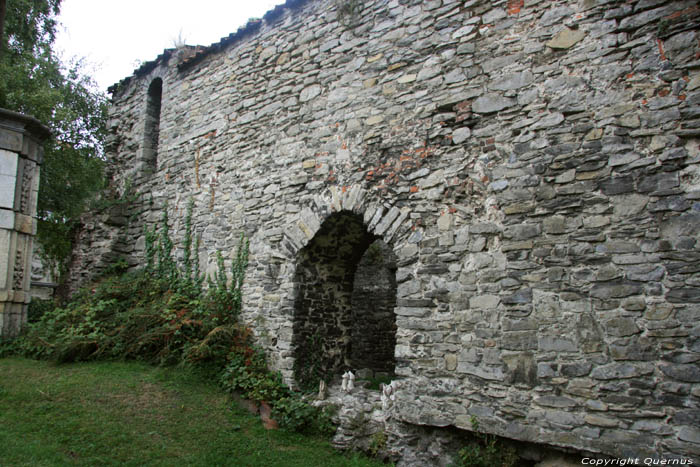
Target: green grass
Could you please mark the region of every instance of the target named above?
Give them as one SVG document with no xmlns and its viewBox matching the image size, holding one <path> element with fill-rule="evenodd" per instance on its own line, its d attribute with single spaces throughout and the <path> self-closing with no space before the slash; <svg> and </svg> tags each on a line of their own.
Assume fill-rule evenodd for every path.
<svg viewBox="0 0 700 467">
<path fill-rule="evenodd" d="M 334 450 L 327 441 L 282 430 L 265 430 L 259 420 L 234 406 L 229 397 L 214 384 L 193 373 L 182 369 L 160 368 L 134 362 L 97 362 L 57 365 L 46 362 L 13 357 L 0 359 L 0 466 L 118 465 L 123 466 L 360 466 L 383 465 L 358 455 L 346 456 Z"/>
</svg>

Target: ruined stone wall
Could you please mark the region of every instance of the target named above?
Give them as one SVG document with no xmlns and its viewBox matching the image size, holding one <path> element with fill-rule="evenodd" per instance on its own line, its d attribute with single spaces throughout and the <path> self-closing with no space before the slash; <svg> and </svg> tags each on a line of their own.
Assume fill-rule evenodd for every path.
<svg viewBox="0 0 700 467">
<path fill-rule="evenodd" d="M 471 429 L 470 416 L 477 416 L 482 430 L 514 439 L 620 456 L 700 456 L 700 344 L 698 340 L 700 309 L 700 70 L 697 3 L 689 0 L 466 1 L 452 0 L 366 0 L 358 12 L 341 14 L 335 1 L 294 1 L 211 48 L 170 50 L 113 89 L 109 154 L 115 164 L 115 186 L 122 191 L 130 184 L 142 194 L 129 213 L 130 224 L 117 230 L 127 240 L 122 251 L 136 265 L 143 254 L 143 226 L 155 222 L 167 200 L 177 238 L 188 197 L 194 197 L 204 250 L 199 259 L 211 270 L 218 249 L 230 258 L 243 230 L 250 239 L 251 254 L 245 286 L 243 316 L 288 382 L 293 382 L 298 256 L 332 214 L 345 211 L 359 215 L 369 235 L 383 239 L 396 254 L 396 373 L 402 381 L 393 412 L 402 423 Z M 145 143 L 148 91 L 155 79 L 163 79 L 156 161 Z M 79 252 L 89 259 L 89 234 Z"/>
</svg>

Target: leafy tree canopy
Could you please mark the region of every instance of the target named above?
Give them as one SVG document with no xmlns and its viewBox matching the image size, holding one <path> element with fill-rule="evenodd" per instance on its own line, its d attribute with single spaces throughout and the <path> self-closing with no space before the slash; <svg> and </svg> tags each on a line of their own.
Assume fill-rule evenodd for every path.
<svg viewBox="0 0 700 467">
<path fill-rule="evenodd" d="M 41 172 L 38 208 L 39 225 L 38 236 L 47 260 L 61 272 L 70 257 L 72 230 L 94 194 L 103 187 L 102 143 L 106 133 L 106 97 L 97 90 L 94 81 L 84 74 L 81 60 L 62 65 L 53 49 L 61 0 L 7 0 L 3 35 L 0 41 L 0 107 L 31 115 L 41 121 L 51 129 L 52 136 L 45 146 L 45 157 Z"/>
</svg>

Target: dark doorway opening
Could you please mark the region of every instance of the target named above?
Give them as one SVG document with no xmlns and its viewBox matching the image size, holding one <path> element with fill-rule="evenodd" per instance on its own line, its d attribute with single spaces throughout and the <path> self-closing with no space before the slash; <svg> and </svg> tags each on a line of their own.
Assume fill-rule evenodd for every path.
<svg viewBox="0 0 700 467">
<path fill-rule="evenodd" d="M 396 259 L 390 247 L 367 231 L 360 216 L 349 212 L 340 212 L 330 216 L 308 245 L 299 251 L 295 281 L 296 296 L 292 346 L 295 360 L 294 371 L 295 380 L 301 388 L 314 389 L 321 379 L 330 382 L 349 369 L 362 375 L 387 377 L 393 374 L 395 366 L 394 350 L 396 341 L 396 328 L 394 311 L 396 292 Z"/>
</svg>

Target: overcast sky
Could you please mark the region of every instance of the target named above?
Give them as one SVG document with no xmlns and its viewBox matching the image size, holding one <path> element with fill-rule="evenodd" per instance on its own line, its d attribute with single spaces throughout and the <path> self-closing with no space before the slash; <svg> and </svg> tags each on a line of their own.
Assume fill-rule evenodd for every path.
<svg viewBox="0 0 700 467">
<path fill-rule="evenodd" d="M 250 18 L 259 18 L 283 0 L 78 0 L 63 0 L 59 19 L 61 23 L 55 49 L 66 59 L 73 57 L 85 57 L 90 64 L 86 71 L 93 75 L 102 90 L 130 75 L 143 62 L 155 59 L 164 49 L 172 47 L 180 34 L 188 45 L 209 45 L 234 32 Z"/>
</svg>

